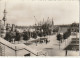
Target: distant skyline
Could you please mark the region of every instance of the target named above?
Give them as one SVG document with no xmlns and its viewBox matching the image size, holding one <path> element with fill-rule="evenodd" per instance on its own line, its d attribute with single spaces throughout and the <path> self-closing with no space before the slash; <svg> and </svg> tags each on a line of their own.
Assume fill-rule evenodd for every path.
<svg viewBox="0 0 80 58">
<path fill-rule="evenodd" d="M 77 22 L 78 24 L 79 20 L 79 1 L 74 0 L 76 1 L 33 1 L 29 0 L 31 1 L 27 0 L 6 0 L 8 2 L 6 4 L 7 4 L 6 8 L 7 12 L 6 19 L 7 17 L 7 22 L 11 24 L 22 25 L 26 26 L 35 24 L 36 20 L 38 21 L 36 22 L 39 22 L 43 20 L 43 17 L 45 22 L 49 16 L 49 20 L 52 20 L 53 17 L 54 23 L 55 25 L 64 24 L 70 24 L 74 22 Z M 3 13 L 4 7 L 5 1 L 4 3 L 5 0 L 2 0 L 0 2 L 0 19 L 1 21 L 3 17 Z M 36 19 L 34 17 L 35 15 Z"/>
</svg>

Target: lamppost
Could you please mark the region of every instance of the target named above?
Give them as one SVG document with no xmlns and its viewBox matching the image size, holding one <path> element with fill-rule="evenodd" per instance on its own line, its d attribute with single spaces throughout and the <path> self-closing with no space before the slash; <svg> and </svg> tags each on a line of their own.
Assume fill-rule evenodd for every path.
<svg viewBox="0 0 80 58">
<path fill-rule="evenodd" d="M 1 36 L 1 19 L 0 21 L 0 38 Z"/>
<path fill-rule="evenodd" d="M 36 38 L 37 36 L 37 31 L 36 33 L 37 25 L 35 22 L 35 28 Z M 37 39 L 36 41 L 36 47 L 37 45 Z"/>
<path fill-rule="evenodd" d="M 76 31 L 76 46 L 77 44 L 77 38 L 78 40 L 77 33 L 77 28 Z M 77 52 L 77 49 L 76 50 Z"/>
</svg>

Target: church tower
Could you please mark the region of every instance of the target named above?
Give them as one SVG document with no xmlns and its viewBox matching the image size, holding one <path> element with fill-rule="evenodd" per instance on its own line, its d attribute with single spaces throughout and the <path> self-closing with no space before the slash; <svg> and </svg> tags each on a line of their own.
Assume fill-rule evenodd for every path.
<svg viewBox="0 0 80 58">
<path fill-rule="evenodd" d="M 52 17 L 52 24 L 54 27 L 54 22 Z"/>
<path fill-rule="evenodd" d="M 54 27 L 54 22 L 52 17 L 52 30 Z"/>
</svg>

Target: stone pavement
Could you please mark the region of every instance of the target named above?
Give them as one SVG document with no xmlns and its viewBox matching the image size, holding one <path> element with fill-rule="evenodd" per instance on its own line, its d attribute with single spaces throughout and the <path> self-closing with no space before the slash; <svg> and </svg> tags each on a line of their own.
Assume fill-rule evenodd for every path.
<svg viewBox="0 0 80 58">
<path fill-rule="evenodd" d="M 38 42 L 37 47 L 35 43 L 31 45 L 28 46 L 34 49 L 47 51 L 48 52 L 48 56 L 65 56 L 65 52 L 66 52 L 64 49 L 65 47 L 69 45 L 73 37 L 74 38 L 76 36 L 71 36 L 67 39 L 63 41 L 60 45 L 60 50 L 59 47 L 59 41 L 56 40 L 56 35 L 50 35 L 52 36 L 48 36 L 48 37 L 50 41 L 48 44 L 44 43 L 40 44 Z M 77 55 L 76 56 L 79 54 L 77 50 L 77 52 L 75 51 L 68 51 L 68 55 L 71 56 L 75 55 L 73 56 Z M 66 45 L 65 43 L 66 41 Z M 71 54 L 71 52 L 72 52 L 72 53 Z M 74 54 L 75 53 L 77 54 Z"/>
</svg>

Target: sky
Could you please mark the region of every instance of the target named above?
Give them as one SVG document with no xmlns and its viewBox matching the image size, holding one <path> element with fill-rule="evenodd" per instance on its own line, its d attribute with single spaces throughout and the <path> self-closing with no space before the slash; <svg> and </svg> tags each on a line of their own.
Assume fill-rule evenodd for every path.
<svg viewBox="0 0 80 58">
<path fill-rule="evenodd" d="M 26 25 L 24 26 L 32 25 L 39 22 L 43 20 L 43 17 L 45 22 L 49 16 L 49 20 L 52 20 L 53 17 L 54 23 L 55 25 L 64 24 L 70 24 L 74 22 L 79 22 L 79 2 L 77 0 L 69 1 L 63 1 L 65 0 L 60 1 L 56 0 L 57 1 L 53 0 L 6 0 L 6 9 L 7 13 L 6 17 L 7 23 L 19 25 Z M 1 0 L 0 3 L 0 20 L 2 20 L 3 16 L 3 11 L 5 7 L 5 0 Z M 35 19 L 34 17 L 35 15 Z"/>
</svg>

